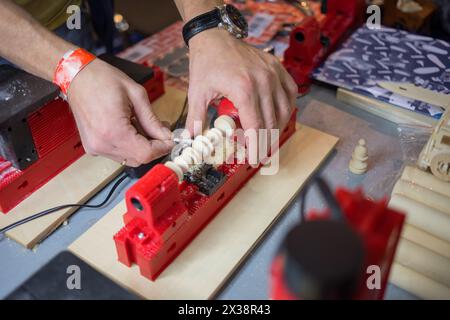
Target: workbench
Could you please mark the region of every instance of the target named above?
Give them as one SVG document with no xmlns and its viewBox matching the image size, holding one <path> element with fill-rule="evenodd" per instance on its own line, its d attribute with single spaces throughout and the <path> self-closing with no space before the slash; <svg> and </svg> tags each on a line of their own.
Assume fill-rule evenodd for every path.
<svg viewBox="0 0 450 320">
<path fill-rule="evenodd" d="M 298 118 L 302 123 L 341 138 L 336 149 L 321 168 L 321 174 L 329 182 L 331 187 L 344 186 L 353 189 L 361 186 L 369 197 L 379 199 L 389 195 L 395 182 L 402 170 L 404 158 L 396 125 L 392 123 L 338 101 L 335 97 L 336 89 L 314 85 L 310 93 L 296 102 L 299 109 Z M 107 206 L 99 210 L 81 209 L 71 217 L 68 224 L 61 227 L 34 250 L 28 250 L 8 239 L 0 240 L 0 298 L 4 298 L 24 281 L 60 252 L 64 250 L 91 226 L 123 199 L 125 191 L 136 181 L 127 178 L 125 183 L 120 186 L 114 197 Z M 217 297 L 219 299 L 268 299 L 269 267 L 281 241 L 292 225 L 298 221 L 300 208 L 298 198 L 284 213 L 253 253 L 246 259 Z M 359 177 L 348 172 L 348 165 L 353 149 L 360 138 L 364 138 L 367 142 L 369 150 L 369 172 L 365 175 Z M 413 295 L 391 284 L 389 284 L 385 299 L 417 299 Z M 308 194 L 306 208 L 319 208 L 324 205 L 313 188 Z M 107 187 L 91 199 L 90 203 L 99 203 L 110 189 Z"/>
</svg>

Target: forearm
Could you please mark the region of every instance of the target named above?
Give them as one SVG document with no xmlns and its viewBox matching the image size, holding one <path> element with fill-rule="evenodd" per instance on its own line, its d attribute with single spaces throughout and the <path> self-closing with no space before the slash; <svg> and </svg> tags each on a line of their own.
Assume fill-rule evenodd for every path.
<svg viewBox="0 0 450 320">
<path fill-rule="evenodd" d="M 40 77 L 51 81 L 53 77 L 54 71 L 58 62 L 66 52 L 77 47 L 55 35 L 42 26 L 36 21 L 25 11 L 21 8 L 8 0 L 0 0 L 0 56 L 17 65 L 27 71 Z"/>
<path fill-rule="evenodd" d="M 187 21 L 203 13 L 210 11 L 215 7 L 223 4 L 225 1 L 217 0 L 194 0 L 196 1 L 188 0 L 175 0 L 176 5 L 184 21 Z"/>
</svg>

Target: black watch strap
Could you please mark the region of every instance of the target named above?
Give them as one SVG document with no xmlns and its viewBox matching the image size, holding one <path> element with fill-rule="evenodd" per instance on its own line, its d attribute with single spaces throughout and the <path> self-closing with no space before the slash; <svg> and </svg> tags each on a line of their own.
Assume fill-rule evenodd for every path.
<svg viewBox="0 0 450 320">
<path fill-rule="evenodd" d="M 199 33 L 203 31 L 217 27 L 221 22 L 220 10 L 217 8 L 213 10 L 200 15 L 187 22 L 184 26 L 182 32 L 184 40 L 187 46 L 189 46 L 188 44 L 190 39 Z"/>
</svg>

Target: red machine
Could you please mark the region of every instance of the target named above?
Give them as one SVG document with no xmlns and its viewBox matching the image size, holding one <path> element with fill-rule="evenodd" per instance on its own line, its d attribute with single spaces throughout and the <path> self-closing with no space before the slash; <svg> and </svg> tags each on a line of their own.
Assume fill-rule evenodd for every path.
<svg viewBox="0 0 450 320">
<path fill-rule="evenodd" d="M 161 164 L 157 165 L 127 191 L 126 196 L 127 211 L 124 215 L 124 221 L 125 225 L 114 237 L 119 261 L 128 266 L 135 263 L 139 266 L 141 274 L 150 280 L 155 280 L 168 264 L 175 258 L 234 195 L 260 168 L 251 165 L 234 163 L 235 164 L 222 164 L 216 170 L 224 178 L 224 182 L 211 194 L 207 195 L 196 185 L 184 180 L 180 184 L 178 178 L 172 170 Z M 295 131 L 295 112 L 287 127 L 280 136 L 280 144 L 284 143 Z M 220 115 L 224 112 L 236 118 L 237 111 L 225 98 L 218 108 Z M 218 176 L 210 176 L 207 180 L 215 180 Z"/>
<path fill-rule="evenodd" d="M 290 39 L 289 48 L 285 51 L 283 63 L 285 67 L 299 86 L 299 93 L 303 94 L 308 91 L 311 82 L 310 77 L 313 70 L 319 66 L 326 58 L 350 33 L 350 32 L 363 23 L 365 5 L 363 0 L 327 0 L 322 5 L 322 12 L 326 13 L 326 16 L 320 24 L 314 17 L 305 17 L 304 21 L 291 32 Z"/>
<path fill-rule="evenodd" d="M 340 207 L 341 219 L 332 218 L 329 209 L 322 212 L 314 211 L 309 213 L 306 217 L 306 221 L 293 228 L 286 237 L 272 265 L 271 276 L 271 298 L 283 300 L 304 299 L 382 299 L 387 285 L 390 269 L 392 264 L 404 221 L 404 215 L 388 208 L 385 201 L 375 202 L 365 199 L 361 191 L 351 192 L 341 188 L 336 191 L 336 201 L 333 207 Z M 368 278 L 374 271 L 369 266 L 379 267 L 379 287 L 369 287 L 366 283 Z M 328 198 L 333 197 L 330 191 Z"/>
<path fill-rule="evenodd" d="M 7 97 L 2 103 L 0 118 L 0 211 L 6 213 L 85 153 L 83 149 L 75 121 L 67 102 L 58 97 L 59 92 L 56 86 L 46 81 L 9 66 L 4 65 L 0 70 L 0 89 L 5 89 Z M 151 101 L 155 100 L 164 93 L 163 74 L 158 68 L 151 69 L 113 56 L 103 55 L 100 58 L 122 70 L 146 88 Z"/>
</svg>

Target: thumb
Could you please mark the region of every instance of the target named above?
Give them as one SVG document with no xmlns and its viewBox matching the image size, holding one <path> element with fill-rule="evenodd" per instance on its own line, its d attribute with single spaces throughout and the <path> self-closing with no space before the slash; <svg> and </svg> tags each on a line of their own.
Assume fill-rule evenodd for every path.
<svg viewBox="0 0 450 320">
<path fill-rule="evenodd" d="M 187 119 L 186 122 L 186 126 L 192 136 L 201 135 L 205 126 L 205 122 L 208 105 L 209 101 L 198 93 L 193 93 L 189 92 L 188 99 L 189 102 Z"/>
<path fill-rule="evenodd" d="M 130 160 L 132 160 L 138 164 L 145 164 L 151 161 L 169 153 L 173 147 L 173 143 L 169 140 L 161 141 L 163 140 L 150 140 L 139 134 L 134 126 L 130 123 L 122 129 L 120 133 L 123 138 L 117 146 L 117 149 L 120 150 L 120 158 Z"/>
<path fill-rule="evenodd" d="M 150 104 L 146 90 L 141 86 L 136 87 L 138 88 L 130 92 L 129 97 L 137 118 L 141 127 L 148 136 L 155 139 L 162 140 L 170 140 L 172 136 L 171 131 L 161 123 L 154 113 Z"/>
</svg>

